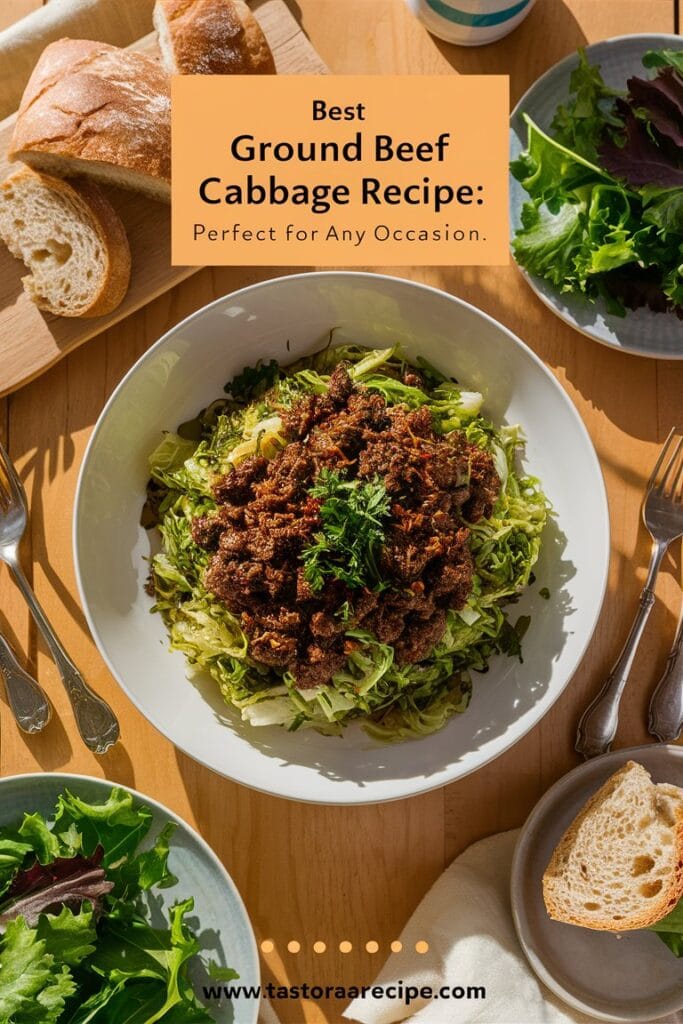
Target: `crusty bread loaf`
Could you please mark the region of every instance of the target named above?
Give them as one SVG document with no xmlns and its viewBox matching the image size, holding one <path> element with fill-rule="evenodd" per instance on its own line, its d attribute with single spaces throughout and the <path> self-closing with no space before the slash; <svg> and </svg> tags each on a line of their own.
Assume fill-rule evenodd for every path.
<svg viewBox="0 0 683 1024">
<path fill-rule="evenodd" d="M 126 293 L 130 279 L 131 257 L 125 230 L 117 214 L 96 185 L 86 181 L 66 182 L 23 167 L 11 175 L 0 187 L 0 235 L 14 256 L 24 261 L 32 273 L 23 278 L 24 289 L 39 307 L 57 315 L 72 317 L 94 317 L 109 313 L 119 305 Z"/>
<path fill-rule="evenodd" d="M 17 117 L 10 153 L 11 159 L 20 159 L 37 169 L 63 177 L 82 175 L 141 192 L 170 202 L 171 153 L 170 79 L 158 62 L 142 54 L 87 40 L 62 39 L 47 46 L 38 61 L 24 93 Z"/>
<path fill-rule="evenodd" d="M 275 62 L 269 46 L 258 22 L 243 0 L 156 0 L 153 17 L 163 59 L 168 71 L 173 74 L 275 74 Z"/>
<path fill-rule="evenodd" d="M 544 901 L 549 915 L 556 920 L 592 929 L 619 932 L 647 927 L 667 915 L 683 897 L 683 790 L 667 784 L 654 785 L 646 769 L 631 760 L 612 776 L 589 801 L 566 832 L 554 852 L 543 878 Z"/>
</svg>

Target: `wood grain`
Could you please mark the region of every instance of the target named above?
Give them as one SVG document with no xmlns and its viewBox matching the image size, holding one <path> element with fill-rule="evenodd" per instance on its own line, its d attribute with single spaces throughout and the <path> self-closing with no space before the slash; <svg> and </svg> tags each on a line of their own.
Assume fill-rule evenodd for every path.
<svg viewBox="0 0 683 1024">
<path fill-rule="evenodd" d="M 559 322 L 534 297 L 513 267 L 494 270 L 413 268 L 389 271 L 443 288 L 480 306 L 522 336 L 545 360 L 575 402 L 595 444 L 604 469 L 611 507 L 613 550 L 609 592 L 595 638 L 571 685 L 539 726 L 506 755 L 461 782 L 422 797 L 381 807 L 320 808 L 269 798 L 221 780 L 176 751 L 146 723 L 112 681 L 89 636 L 76 596 L 69 529 L 76 478 L 87 438 L 107 396 L 134 360 L 168 327 L 213 298 L 248 283 L 286 273 L 288 269 L 204 269 L 75 352 L 7 400 L 10 449 L 26 481 L 32 507 L 32 526 L 24 554 L 40 596 L 71 652 L 92 683 L 111 700 L 122 721 L 123 742 L 105 758 L 96 759 L 81 747 L 55 672 L 6 573 L 0 571 L 0 627 L 8 629 L 29 656 L 54 699 L 58 715 L 43 736 L 30 739 L 20 735 L 2 704 L 0 766 L 3 774 L 37 769 L 84 772 L 136 785 L 198 825 L 233 875 L 246 901 L 259 940 L 272 938 L 276 951 L 263 959 L 264 977 L 290 983 L 369 984 L 411 911 L 447 862 L 473 840 L 519 824 L 546 787 L 578 761 L 571 748 L 578 714 L 603 680 L 629 624 L 643 580 L 648 543 L 638 520 L 642 489 L 662 439 L 675 419 L 683 420 L 683 364 L 649 361 L 603 349 Z M 542 0 L 516 34 L 496 45 L 470 51 L 448 46 L 429 37 L 398 0 L 298 0 L 303 26 L 326 65 L 338 73 L 510 72 L 513 98 L 551 64 L 581 43 L 621 33 L 673 30 L 674 0 Z M 643 725 L 649 692 L 662 668 L 680 604 L 680 555 L 674 550 L 657 585 L 659 598 L 627 692 L 617 744 L 623 746 L 647 740 Z M 277 1003 L 283 1024 L 341 1021 L 342 1003 Z M 316 940 L 326 941 L 329 952 L 317 956 L 311 949 Z M 337 952 L 343 938 L 354 943 L 350 955 Z M 290 938 L 303 944 L 297 955 L 286 952 Z M 364 952 L 368 939 L 380 943 L 377 955 Z"/>
<path fill-rule="evenodd" d="M 0 245 L 0 395 L 6 394 L 41 373 L 68 353 L 197 271 L 196 267 L 171 267 L 170 210 L 168 205 L 119 189 L 105 188 L 124 224 L 130 243 L 133 266 L 129 291 L 120 306 L 107 316 L 91 319 L 57 317 L 40 311 L 24 292 L 21 281 L 26 269 L 21 261 L 14 259 L 4 245 Z M 295 20 L 283 0 L 260 0 L 254 9 L 273 50 L 279 74 L 322 74 L 326 68 Z M 13 114 L 0 123 L 0 181 L 17 168 L 6 157 L 15 121 Z M 153 56 L 158 56 L 156 35 L 151 34 L 130 47 Z"/>
</svg>

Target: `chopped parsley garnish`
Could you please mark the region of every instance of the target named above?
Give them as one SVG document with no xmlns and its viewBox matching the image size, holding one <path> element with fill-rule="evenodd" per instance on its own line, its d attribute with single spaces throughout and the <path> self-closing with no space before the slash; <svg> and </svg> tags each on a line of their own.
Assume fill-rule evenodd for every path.
<svg viewBox="0 0 683 1024">
<path fill-rule="evenodd" d="M 348 480 L 338 473 L 323 468 L 309 493 L 310 497 L 320 501 L 319 514 L 323 528 L 314 535 L 313 542 L 303 549 L 304 577 L 314 591 L 322 590 L 326 578 L 338 579 L 353 589 L 366 588 L 377 591 L 387 587 L 378 564 L 384 537 L 384 531 L 390 507 L 390 500 L 383 482 L 377 476 L 370 481 Z"/>
</svg>

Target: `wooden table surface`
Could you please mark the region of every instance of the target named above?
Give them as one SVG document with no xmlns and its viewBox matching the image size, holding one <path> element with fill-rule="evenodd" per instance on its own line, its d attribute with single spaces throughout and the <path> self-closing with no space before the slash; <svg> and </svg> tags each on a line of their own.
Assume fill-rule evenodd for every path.
<svg viewBox="0 0 683 1024">
<path fill-rule="evenodd" d="M 77 475 L 88 437 L 108 395 L 128 368 L 155 339 L 189 313 L 218 296 L 249 283 L 286 272 L 281 269 L 206 269 L 88 344 L 0 405 L 0 431 L 26 483 L 33 518 L 22 556 L 36 590 L 61 637 L 91 683 L 111 702 L 122 722 L 122 741 L 99 760 L 82 747 L 55 670 L 5 569 L 0 570 L 0 627 L 23 650 L 53 699 L 57 714 L 43 735 L 29 739 L 18 731 L 4 702 L 1 706 L 1 775 L 39 770 L 80 772 L 130 784 L 163 802 L 196 825 L 224 862 L 243 895 L 259 942 L 272 939 L 275 951 L 263 957 L 264 976 L 284 983 L 359 984 L 370 982 L 414 907 L 445 866 L 473 840 L 519 825 L 547 787 L 578 762 L 572 747 L 577 717 L 606 674 L 633 616 L 648 554 L 648 540 L 638 521 L 641 493 L 660 444 L 674 421 L 683 426 L 683 362 L 659 362 L 616 353 L 587 340 L 556 319 L 535 297 L 513 268 L 374 268 L 432 284 L 478 305 L 524 338 L 554 372 L 579 409 L 600 457 L 609 493 L 612 529 L 612 556 L 609 591 L 595 637 L 575 678 L 546 718 L 514 748 L 476 774 L 437 792 L 393 804 L 346 809 L 302 805 L 254 793 L 216 776 L 177 751 L 142 718 L 112 680 L 88 632 L 76 591 L 71 544 L 72 506 Z M 540 0 L 524 25 L 504 42 L 477 49 L 459 49 L 433 40 L 408 13 L 403 0 L 300 0 L 293 4 L 309 37 L 334 73 L 510 73 L 513 102 L 541 72 L 581 44 L 623 33 L 676 30 L 675 0 Z M 657 587 L 658 597 L 623 705 L 618 745 L 645 743 L 647 698 L 663 667 L 679 610 L 681 567 L 678 545 L 666 561 Z M 342 1004 L 277 1003 L 282 1022 L 339 1021 Z M 38 0 L 10 0 L 0 15 L 5 22 L 40 5 Z M 316 939 L 328 944 L 324 955 L 312 951 Z M 340 940 L 352 942 L 352 953 L 339 953 Z M 302 943 L 298 954 L 287 952 L 290 939 Z M 374 955 L 364 949 L 370 939 L 380 944 Z"/>
</svg>

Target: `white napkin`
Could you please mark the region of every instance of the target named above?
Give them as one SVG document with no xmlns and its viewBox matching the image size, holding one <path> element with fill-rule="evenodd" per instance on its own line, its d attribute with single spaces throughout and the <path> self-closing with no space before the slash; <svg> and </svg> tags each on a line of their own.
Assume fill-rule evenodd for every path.
<svg viewBox="0 0 683 1024">
<path fill-rule="evenodd" d="M 40 54 L 48 43 L 65 36 L 98 40 L 119 46 L 125 46 L 152 31 L 152 11 L 155 0 L 53 0 L 0 32 L 0 118 L 4 118 L 17 108 L 26 83 Z"/>
<path fill-rule="evenodd" d="M 428 1000 L 417 998 L 407 1009 L 402 999 L 355 999 L 343 1015 L 362 1024 L 386 1024 L 406 1020 L 414 1024 L 583 1024 L 594 1020 L 565 1005 L 536 979 L 526 960 L 517 939 L 510 910 L 509 887 L 513 851 L 518 834 L 517 830 L 494 835 L 471 846 L 449 866 L 424 898 L 401 934 L 402 952 L 391 955 L 374 984 L 385 987 L 402 980 L 404 987 L 484 986 L 486 999 Z M 415 944 L 421 940 L 429 942 L 429 952 L 421 955 L 415 953 Z M 678 1014 L 656 1024 L 683 1024 L 683 1014 Z"/>
</svg>

